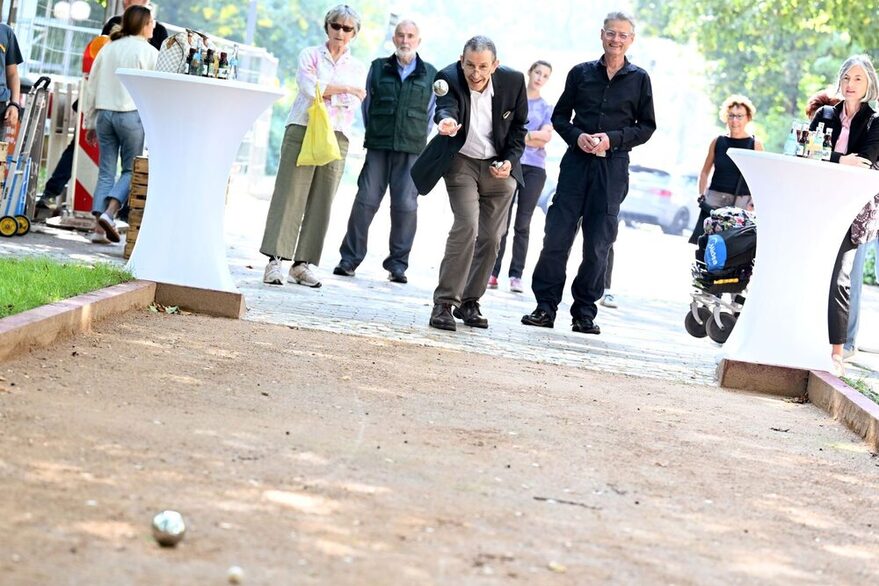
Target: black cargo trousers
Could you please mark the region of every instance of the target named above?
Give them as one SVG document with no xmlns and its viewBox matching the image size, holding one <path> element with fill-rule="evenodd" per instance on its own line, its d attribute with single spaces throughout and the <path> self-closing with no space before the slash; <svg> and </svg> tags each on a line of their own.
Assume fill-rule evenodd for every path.
<svg viewBox="0 0 879 586">
<path fill-rule="evenodd" d="M 572 317 L 577 320 L 583 319 L 594 320 L 597 313 L 596 301 L 603 295 L 609 250 L 617 237 L 619 208 L 628 191 L 629 155 L 627 151 L 607 152 L 606 158 L 585 153 L 575 146 L 568 149 L 561 162 L 556 193 L 547 214 L 543 247 L 532 278 L 532 289 L 537 302 L 537 308 L 545 311 L 554 319 L 561 300 L 566 279 L 566 267 L 578 227 L 582 218 L 583 248 L 582 259 L 572 286 L 574 302 L 571 308 Z"/>
</svg>

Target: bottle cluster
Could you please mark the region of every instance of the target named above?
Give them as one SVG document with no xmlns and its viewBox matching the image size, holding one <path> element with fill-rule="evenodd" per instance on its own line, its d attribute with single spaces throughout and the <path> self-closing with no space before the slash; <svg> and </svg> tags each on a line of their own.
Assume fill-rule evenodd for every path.
<svg viewBox="0 0 879 586">
<path fill-rule="evenodd" d="M 784 146 L 784 154 L 818 160 L 830 160 L 832 149 L 832 129 L 826 128 L 823 122 L 818 123 L 815 130 L 811 130 L 809 123 L 794 122 Z"/>
<path fill-rule="evenodd" d="M 238 45 L 235 45 L 230 57 L 229 52 L 200 48 L 190 48 L 189 53 L 181 68 L 180 74 L 221 79 L 237 79 L 239 62 Z"/>
</svg>

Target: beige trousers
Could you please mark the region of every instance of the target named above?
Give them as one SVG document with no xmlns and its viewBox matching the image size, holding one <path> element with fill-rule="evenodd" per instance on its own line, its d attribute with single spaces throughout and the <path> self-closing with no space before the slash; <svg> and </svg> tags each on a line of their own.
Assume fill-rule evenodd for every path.
<svg viewBox="0 0 879 586">
<path fill-rule="evenodd" d="M 456 155 L 444 177 L 454 218 L 452 227 L 449 233 L 439 274 L 439 282 L 434 294 L 434 303 L 447 303 L 458 306 L 463 302 L 480 300 L 486 289 L 487 282 L 496 260 L 500 241 L 506 226 L 507 215 L 516 186 L 516 180 L 512 177 L 497 179 L 489 173 L 490 161 L 477 160 L 461 155 Z"/>
<path fill-rule="evenodd" d="M 291 124 L 286 127 L 282 146 L 278 172 L 268 213 L 260 252 L 269 256 L 276 256 L 286 260 L 304 261 L 313 264 L 319 264 L 330 217 L 332 203 L 343 174 L 348 147 L 348 139 L 340 132 L 335 132 L 343 159 L 321 166 L 297 166 L 296 161 L 300 153 L 306 126 Z"/>
</svg>

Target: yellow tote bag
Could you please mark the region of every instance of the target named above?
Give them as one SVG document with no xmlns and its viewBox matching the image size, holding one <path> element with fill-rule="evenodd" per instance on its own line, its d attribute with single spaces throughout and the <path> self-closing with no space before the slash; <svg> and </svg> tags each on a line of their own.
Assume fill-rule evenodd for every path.
<svg viewBox="0 0 879 586">
<path fill-rule="evenodd" d="M 314 101 L 308 109 L 309 118 L 300 153 L 297 160 L 297 166 L 323 166 L 333 161 L 342 159 L 339 146 L 330 119 L 329 114 L 323 101 L 319 83 L 316 84 Z"/>
</svg>

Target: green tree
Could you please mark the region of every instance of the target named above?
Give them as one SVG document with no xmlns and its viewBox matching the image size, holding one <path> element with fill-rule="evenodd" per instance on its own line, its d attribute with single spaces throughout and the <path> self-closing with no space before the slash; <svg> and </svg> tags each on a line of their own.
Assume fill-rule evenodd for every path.
<svg viewBox="0 0 879 586">
<path fill-rule="evenodd" d="M 769 148 L 779 150 L 786 136 L 791 118 L 804 117 L 803 111 L 809 96 L 823 87 L 834 82 L 839 64 L 848 55 L 861 52 L 873 53 L 879 46 L 879 23 L 874 7 L 842 0 L 809 1 L 797 0 L 776 1 L 762 0 L 677 0 L 665 2 L 646 0 L 638 3 L 637 13 L 644 24 L 644 33 L 668 37 L 681 42 L 693 42 L 710 64 L 707 73 L 713 99 L 719 103 L 730 94 L 739 93 L 749 96 L 758 108 L 757 126 Z"/>
</svg>

